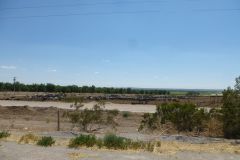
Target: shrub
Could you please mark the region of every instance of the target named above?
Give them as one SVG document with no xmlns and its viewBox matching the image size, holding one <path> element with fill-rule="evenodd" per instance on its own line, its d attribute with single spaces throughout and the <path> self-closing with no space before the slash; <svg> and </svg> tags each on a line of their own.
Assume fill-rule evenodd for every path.
<svg viewBox="0 0 240 160">
<path fill-rule="evenodd" d="M 138 130 L 140 131 L 144 129 L 145 128 L 152 130 L 158 129 L 160 126 L 160 122 L 159 117 L 157 113 L 151 114 L 153 113 L 146 113 L 143 115 L 143 119 L 140 126 Z"/>
<path fill-rule="evenodd" d="M 201 132 L 205 129 L 203 128 L 207 128 L 208 123 L 206 122 L 209 122 L 210 117 L 209 115 L 211 114 L 206 114 L 204 110 L 205 109 L 201 109 L 196 111 L 195 112 L 193 115 L 193 124 L 192 124 L 195 128 L 197 131 L 197 132 Z"/>
<path fill-rule="evenodd" d="M 125 149 L 126 147 L 126 145 L 127 139 L 122 137 L 119 137 L 113 134 L 109 134 L 105 136 L 103 142 L 104 140 L 104 146 L 109 149 Z"/>
<path fill-rule="evenodd" d="M 109 114 L 113 116 L 117 116 L 119 114 L 119 110 L 115 109 L 113 110 L 107 110 L 107 114 Z"/>
<path fill-rule="evenodd" d="M 198 110 L 196 106 L 192 104 L 184 104 L 174 103 L 172 104 L 164 104 L 157 106 L 156 112 L 152 114 L 148 113 L 143 115 L 143 119 L 139 128 L 139 130 L 143 130 L 145 128 L 153 130 L 159 129 L 161 126 L 161 124 L 165 124 L 167 121 L 172 123 L 176 128 L 179 132 L 182 131 L 193 131 L 193 129 L 202 130 L 203 130 L 204 125 L 203 125 L 205 120 L 207 120 L 207 114 L 203 111 L 205 110 Z"/>
<path fill-rule="evenodd" d="M 211 109 L 209 113 L 209 120 L 207 126 L 208 124 L 208 136 L 213 137 L 222 137 L 223 133 L 223 127 L 222 114 L 220 109 Z"/>
<path fill-rule="evenodd" d="M 96 144 L 98 148 L 102 148 L 104 145 L 103 140 L 101 139 L 97 139 Z"/>
<path fill-rule="evenodd" d="M 0 131 L 0 139 L 9 137 L 11 134 L 10 133 L 6 131 L 2 131 L 1 133 Z"/>
<path fill-rule="evenodd" d="M 124 111 L 122 114 L 122 115 L 124 118 L 128 118 L 130 116 L 130 112 Z"/>
<path fill-rule="evenodd" d="M 114 150 L 120 149 L 124 150 L 129 149 L 137 150 L 140 149 L 152 152 L 153 151 L 155 146 L 155 143 L 149 142 L 137 141 L 133 141 L 129 139 L 122 137 L 117 136 L 113 134 L 107 134 L 103 139 L 99 138 L 98 139 L 93 135 L 80 135 L 77 137 L 70 140 L 69 147 L 72 148 L 77 148 L 82 146 L 89 147 L 97 146 L 99 148 L 105 147 L 108 149 L 116 149 Z M 162 144 L 159 142 L 157 144 L 158 144 L 157 147 L 158 147 Z"/>
<path fill-rule="evenodd" d="M 33 134 L 29 133 L 31 134 L 28 134 L 24 135 L 20 138 L 19 143 L 29 144 L 30 143 L 36 143 L 37 142 L 39 138 Z"/>
<path fill-rule="evenodd" d="M 225 90 L 223 93 L 223 105 L 222 109 L 223 119 L 223 130 L 225 138 L 240 138 L 240 94 L 240 90 L 237 89 L 239 87 L 236 87 L 236 90 L 232 89 Z M 239 78 L 239 83 L 240 81 L 240 76 Z M 240 83 L 239 86 L 240 88 Z"/>
<path fill-rule="evenodd" d="M 88 132 L 91 132 L 96 131 L 100 129 L 104 126 L 110 126 L 114 129 L 117 124 L 117 123 L 114 118 L 119 114 L 119 110 L 105 111 L 98 105 L 95 105 L 92 109 L 76 110 L 73 112 L 72 112 L 65 114 L 75 126 L 75 123 L 80 129 L 81 130 Z"/>
<path fill-rule="evenodd" d="M 128 148 L 131 149 L 136 150 L 140 149 L 144 149 L 145 147 L 145 143 L 142 141 L 130 141 L 128 145 Z"/>
<path fill-rule="evenodd" d="M 75 148 L 83 146 L 89 147 L 93 147 L 95 144 L 99 143 L 97 140 L 97 138 L 93 135 L 81 135 L 75 138 L 70 140 L 70 142 L 69 147 L 71 148 Z M 101 144 L 97 144 L 99 145 Z"/>
<path fill-rule="evenodd" d="M 46 147 L 51 146 L 54 144 L 55 144 L 55 140 L 51 137 L 42 137 L 39 141 L 38 139 L 37 145 Z"/>
<path fill-rule="evenodd" d="M 146 145 L 145 150 L 151 152 L 155 151 L 154 150 L 154 148 L 155 144 L 151 142 L 148 142 Z"/>
</svg>

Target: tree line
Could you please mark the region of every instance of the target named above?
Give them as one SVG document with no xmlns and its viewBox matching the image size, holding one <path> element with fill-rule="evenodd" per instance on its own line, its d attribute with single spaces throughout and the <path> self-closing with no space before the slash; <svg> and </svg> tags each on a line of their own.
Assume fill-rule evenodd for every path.
<svg viewBox="0 0 240 160">
<path fill-rule="evenodd" d="M 6 83 L 0 82 L 0 91 L 15 91 L 20 92 L 18 91 L 27 92 L 50 92 L 69 93 L 96 93 L 115 94 L 147 94 L 164 95 L 168 95 L 171 93 L 170 92 L 166 90 L 162 90 L 154 89 L 156 90 L 148 89 L 143 89 L 123 88 L 103 87 L 87 86 L 83 86 L 71 85 L 67 86 L 55 85 L 50 83 L 44 84 L 25 84 L 17 82 L 15 84 L 11 83 Z"/>
</svg>

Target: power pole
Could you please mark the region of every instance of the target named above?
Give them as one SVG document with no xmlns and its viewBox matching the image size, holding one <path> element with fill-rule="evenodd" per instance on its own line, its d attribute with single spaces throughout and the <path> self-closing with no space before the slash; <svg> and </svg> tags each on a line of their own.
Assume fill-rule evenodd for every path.
<svg viewBox="0 0 240 160">
<path fill-rule="evenodd" d="M 13 83 L 14 89 L 14 93 L 15 95 L 16 88 L 15 83 L 16 85 L 16 77 L 13 77 Z"/>
</svg>

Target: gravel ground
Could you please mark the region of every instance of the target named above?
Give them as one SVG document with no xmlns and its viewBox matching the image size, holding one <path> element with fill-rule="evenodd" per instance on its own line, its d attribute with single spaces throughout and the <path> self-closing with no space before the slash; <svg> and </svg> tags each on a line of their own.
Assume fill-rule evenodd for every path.
<svg viewBox="0 0 240 160">
<path fill-rule="evenodd" d="M 20 106 L 39 107 L 55 107 L 65 109 L 70 109 L 70 105 L 73 103 L 55 102 L 48 102 L 30 101 L 22 101 L 4 100 L 0 100 L 0 106 Z M 109 110 L 113 110 L 116 109 L 120 111 L 125 111 L 141 113 L 154 113 L 156 109 L 156 106 L 154 105 L 143 105 L 139 104 L 135 105 L 129 104 L 116 104 L 108 102 L 105 106 L 105 109 Z M 98 104 L 95 102 L 88 102 L 90 103 L 85 103 L 84 106 L 86 108 L 91 108 L 96 104 Z"/>
<path fill-rule="evenodd" d="M 54 147 L 46 148 L 30 145 L 22 145 L 12 142 L 1 142 L 0 151 L 0 159 L 3 160 L 113 160 L 111 159 L 118 160 L 240 160 L 240 155 L 235 154 L 219 153 L 214 153 L 192 152 L 186 152 L 182 151 L 175 154 L 168 154 L 170 155 L 164 154 L 158 155 L 150 153 L 144 152 L 139 153 L 135 152 L 117 151 L 94 150 L 86 149 L 70 149 L 63 147 Z"/>
</svg>

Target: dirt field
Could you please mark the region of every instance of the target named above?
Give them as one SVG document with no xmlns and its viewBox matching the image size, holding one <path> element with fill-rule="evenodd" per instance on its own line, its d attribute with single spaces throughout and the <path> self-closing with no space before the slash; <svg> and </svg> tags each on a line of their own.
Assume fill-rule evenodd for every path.
<svg viewBox="0 0 240 160">
<path fill-rule="evenodd" d="M 177 159 L 182 160 L 210 160 L 214 159 L 219 160 L 231 159 L 236 160 L 240 159 L 240 145 L 232 145 L 233 140 L 227 140 L 219 138 L 195 137 L 190 133 L 180 135 L 174 130 L 169 130 L 163 135 L 159 135 L 159 133 L 137 132 L 138 128 L 142 119 L 143 112 L 154 112 L 156 106 L 146 105 L 131 105 L 107 103 L 106 109 L 116 109 L 123 111 L 131 111 L 129 117 L 123 117 L 123 112 L 122 112 L 115 118 L 119 125 L 114 129 L 106 128 L 93 133 L 98 137 L 102 137 L 107 133 L 111 132 L 124 137 L 136 140 L 149 141 L 161 141 L 161 148 L 154 153 L 131 151 L 116 151 L 92 149 L 70 149 L 67 147 L 69 140 L 78 134 L 81 133 L 74 129 L 72 125 L 67 118 L 61 116 L 60 120 L 61 128 L 60 132 L 57 131 L 57 112 L 59 107 L 61 115 L 65 112 L 70 110 L 70 103 L 54 102 L 37 102 L 15 101 L 0 101 L 0 130 L 7 130 L 11 132 L 11 136 L 6 140 L 0 142 L 0 160 L 51 160 L 55 159 L 60 160 L 108 160 L 112 159 L 127 160 L 135 159 L 140 160 L 150 159 L 157 160 L 173 160 Z M 39 136 L 52 136 L 56 141 L 56 146 L 49 148 L 43 148 L 32 145 L 21 145 L 17 143 L 22 135 L 29 133 L 29 132 Z M 92 107 L 96 102 L 91 102 L 84 107 Z"/>
<path fill-rule="evenodd" d="M 55 107 L 65 109 L 71 109 L 70 107 L 72 103 L 58 102 L 46 102 L 28 101 L 22 101 L 4 100 L 0 100 L 0 106 L 20 106 L 39 107 Z M 109 110 L 113 110 L 116 109 L 120 111 L 138 112 L 143 113 L 151 113 L 155 112 L 156 106 L 154 105 L 143 105 L 139 104 L 135 105 L 129 104 L 118 104 L 107 102 L 105 106 L 105 109 Z M 92 108 L 98 102 L 90 102 L 88 103 L 84 103 L 84 108 Z"/>
<path fill-rule="evenodd" d="M 191 103 L 195 104 L 200 107 L 218 107 L 222 105 L 222 98 L 223 97 L 214 95 L 191 97 L 183 95 L 181 96 L 175 96 L 171 95 L 167 96 L 161 95 L 145 95 L 123 94 L 116 94 L 110 95 L 112 94 L 92 93 L 69 93 L 63 94 L 55 93 L 33 92 L 0 92 L 0 100 L 9 100 L 30 101 L 60 101 L 67 102 L 71 101 L 72 103 L 74 98 L 83 98 L 84 102 L 90 102 L 99 99 L 105 98 L 106 100 L 115 104 L 143 104 L 154 105 L 164 103 L 171 103 L 175 102 L 182 103 Z M 145 96 L 149 98 L 150 96 L 150 99 L 141 99 Z M 57 96 L 63 96 L 64 98 L 60 98 Z M 57 97 L 51 97 L 51 96 L 55 95 Z M 41 99 L 42 96 L 46 98 Z"/>
</svg>

